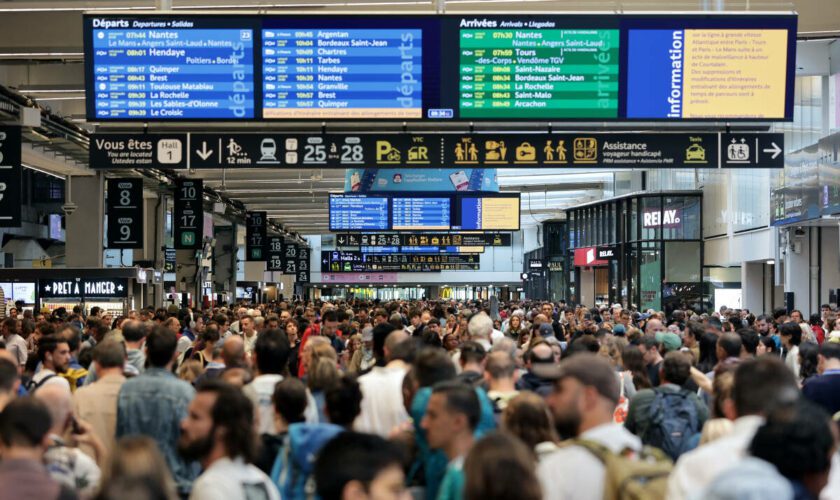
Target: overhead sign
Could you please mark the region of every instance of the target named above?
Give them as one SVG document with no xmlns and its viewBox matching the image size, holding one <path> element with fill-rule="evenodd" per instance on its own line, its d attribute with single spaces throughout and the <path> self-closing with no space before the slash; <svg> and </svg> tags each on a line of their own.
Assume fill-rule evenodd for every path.
<svg viewBox="0 0 840 500">
<path fill-rule="evenodd" d="M 203 181 L 199 179 L 177 179 L 176 184 L 174 202 L 174 244 L 176 249 L 200 249 L 203 243 L 204 216 L 203 201 Z"/>
<path fill-rule="evenodd" d="M 530 259 L 529 262 L 528 269 L 531 270 L 540 270 L 544 268 L 544 262 L 540 259 Z"/>
<path fill-rule="evenodd" d="M 322 272 L 369 272 L 373 271 L 396 272 L 426 272 L 450 270 L 479 270 L 480 264 L 480 256 L 472 254 L 466 255 L 429 254 L 365 254 L 361 252 L 349 251 L 322 251 L 321 256 Z"/>
<path fill-rule="evenodd" d="M 283 274 L 288 275 L 297 275 L 298 271 L 298 245 L 294 243 L 284 243 L 283 248 Z"/>
<path fill-rule="evenodd" d="M 267 239 L 267 215 L 265 211 L 259 212 L 246 212 L 246 261 L 265 261 L 267 257 L 266 247 Z"/>
<path fill-rule="evenodd" d="M 21 192 L 22 188 L 21 141 L 21 127 L 0 126 L 0 227 L 21 227 Z"/>
<path fill-rule="evenodd" d="M 164 251 L 164 272 L 169 273 L 173 273 L 176 271 L 177 259 L 177 251 L 173 248 L 166 248 Z"/>
<path fill-rule="evenodd" d="M 390 229 L 390 198 L 382 196 L 352 195 L 333 194 L 329 195 L 329 231 L 339 231 L 346 230 L 355 231 L 386 230 Z"/>
<path fill-rule="evenodd" d="M 345 170 L 344 192 L 363 193 L 384 193 L 388 192 L 411 193 L 415 194 L 421 192 L 499 192 L 497 170 L 492 168 L 450 168 L 422 169 L 407 167 L 387 168 L 373 167 L 371 168 L 349 168 Z"/>
<path fill-rule="evenodd" d="M 74 278 L 76 279 L 39 279 L 39 297 L 43 299 L 64 298 L 93 299 L 114 298 L 128 298 L 128 278 Z"/>
<path fill-rule="evenodd" d="M 272 236 L 268 238 L 267 271 L 283 271 L 284 238 L 279 236 Z"/>
<path fill-rule="evenodd" d="M 399 191 L 398 185 L 408 181 L 409 172 L 395 169 L 447 169 L 452 171 L 442 182 L 456 191 L 492 190 L 493 186 L 481 169 L 502 168 L 674 168 L 782 168 L 784 164 L 784 134 L 771 133 L 723 134 L 719 133 L 580 133 L 491 134 L 355 134 L 187 133 L 185 157 L 179 156 L 181 140 L 170 135 L 138 134 L 94 134 L 90 156 L 92 168 L 191 168 L 195 169 L 292 168 L 352 169 L 349 192 L 372 192 L 380 183 L 385 191 Z M 96 144 L 129 144 L 131 137 L 143 144 L 144 164 L 105 154 L 95 148 Z M 159 159 L 161 146 L 166 154 L 180 161 L 167 163 Z M 379 175 L 379 171 L 395 172 L 387 179 Z"/>
<path fill-rule="evenodd" d="M 107 220 L 108 224 L 107 239 L 107 248 L 132 249 L 143 249 L 143 189 L 142 178 L 120 178 L 107 180 Z"/>
<path fill-rule="evenodd" d="M 563 262 L 559 261 L 548 261 L 547 266 L 548 271 L 553 272 L 562 272 L 563 270 Z"/>
<path fill-rule="evenodd" d="M 792 119 L 797 19 L 795 14 L 514 14 L 376 15 L 333 14 L 233 15 L 86 15 L 83 21 L 88 121 L 257 120 L 313 121 L 338 120 L 446 121 L 459 120 L 565 120 L 613 121 L 748 120 L 776 121 Z"/>
<path fill-rule="evenodd" d="M 507 247 L 511 246 L 512 238 L 512 233 L 457 233 L 453 232 L 441 233 L 424 233 L 397 234 L 391 233 L 342 233 L 336 234 L 336 246 L 341 247 L 384 246 L 430 246 Z"/>
<path fill-rule="evenodd" d="M 177 169 L 187 168 L 187 134 L 183 133 L 163 134 L 145 134 L 105 133 L 93 135 L 90 141 L 89 150 L 89 165 L 95 169 L 134 169 L 138 168 Z"/>
<path fill-rule="evenodd" d="M 306 247 L 302 246 L 298 246 L 297 251 L 297 266 L 298 276 L 302 272 L 309 273 L 310 269 L 310 249 Z"/>
<path fill-rule="evenodd" d="M 311 280 L 310 271 L 308 270 L 299 270 L 297 274 L 296 273 L 296 277 L 295 281 L 300 284 L 309 283 Z"/>
</svg>

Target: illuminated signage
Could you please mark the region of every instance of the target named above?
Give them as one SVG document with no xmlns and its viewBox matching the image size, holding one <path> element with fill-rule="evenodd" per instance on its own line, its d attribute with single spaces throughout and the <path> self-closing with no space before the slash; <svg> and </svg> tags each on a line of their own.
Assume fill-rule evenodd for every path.
<svg viewBox="0 0 840 500">
<path fill-rule="evenodd" d="M 655 209 L 653 210 L 647 210 L 643 211 L 643 228 L 660 228 L 658 227 L 670 228 L 679 227 L 682 220 L 681 210 L 677 209 L 667 209 L 663 210 Z"/>
</svg>

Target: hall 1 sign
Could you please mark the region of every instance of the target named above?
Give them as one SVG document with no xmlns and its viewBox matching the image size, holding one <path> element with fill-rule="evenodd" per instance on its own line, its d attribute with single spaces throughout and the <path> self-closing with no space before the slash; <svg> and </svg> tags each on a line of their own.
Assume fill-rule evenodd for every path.
<svg viewBox="0 0 840 500">
<path fill-rule="evenodd" d="M 64 298 L 93 299 L 122 298 L 128 297 L 128 278 L 76 278 L 67 280 L 45 279 L 39 280 L 39 295 L 41 299 Z"/>
<path fill-rule="evenodd" d="M 0 227 L 21 227 L 21 191 L 22 187 L 21 172 L 21 127 L 0 127 Z"/>
<path fill-rule="evenodd" d="M 266 250 L 267 236 L 267 214 L 263 211 L 258 212 L 248 212 L 246 215 L 246 261 L 265 261 L 267 254 Z"/>
<path fill-rule="evenodd" d="M 143 189 L 142 178 L 118 178 L 107 180 L 107 220 L 108 224 L 107 239 L 107 248 L 130 249 L 143 249 Z"/>
<path fill-rule="evenodd" d="M 200 249 L 203 241 L 203 224 L 204 220 L 203 199 L 203 181 L 199 179 L 178 179 L 176 183 L 174 202 L 174 245 L 176 249 Z"/>
</svg>

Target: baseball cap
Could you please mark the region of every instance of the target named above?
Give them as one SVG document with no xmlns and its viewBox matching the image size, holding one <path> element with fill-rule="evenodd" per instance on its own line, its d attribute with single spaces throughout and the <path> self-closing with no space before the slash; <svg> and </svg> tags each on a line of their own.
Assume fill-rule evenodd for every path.
<svg viewBox="0 0 840 500">
<path fill-rule="evenodd" d="M 626 334 L 626 330 L 623 324 L 618 324 L 613 327 L 613 331 L 612 329 L 614 335 L 624 335 Z"/>
<path fill-rule="evenodd" d="M 553 336 L 554 334 L 553 326 L 547 323 L 542 323 L 539 327 L 538 333 L 539 335 L 544 337 L 549 336 Z"/>
<path fill-rule="evenodd" d="M 656 335 L 656 341 L 662 344 L 667 352 L 678 350 L 682 346 L 682 342 L 680 338 L 676 334 L 669 332 L 658 332 Z"/>
<path fill-rule="evenodd" d="M 579 380 L 584 386 L 594 386 L 599 393 L 617 404 L 620 396 L 620 387 L 613 367 L 604 357 L 590 353 L 581 353 L 567 359 L 558 364 L 550 363 L 541 363 L 532 365 L 531 371 L 540 378 L 547 380 L 559 380 L 569 377 Z"/>
</svg>

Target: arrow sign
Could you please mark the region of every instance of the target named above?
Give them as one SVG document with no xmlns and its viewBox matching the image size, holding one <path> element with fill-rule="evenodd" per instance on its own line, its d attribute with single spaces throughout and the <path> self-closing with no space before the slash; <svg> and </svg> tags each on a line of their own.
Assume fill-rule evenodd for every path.
<svg viewBox="0 0 840 500">
<path fill-rule="evenodd" d="M 765 153 L 772 153 L 772 155 L 771 159 L 775 159 L 781 154 L 783 150 L 774 142 L 771 142 L 772 148 L 767 148 L 763 149 L 764 154 Z"/>
<path fill-rule="evenodd" d="M 200 150 L 196 150 L 196 153 L 201 159 L 206 161 L 213 153 L 213 149 L 209 150 L 207 148 L 207 143 L 206 141 L 202 141 L 202 149 Z"/>
</svg>

